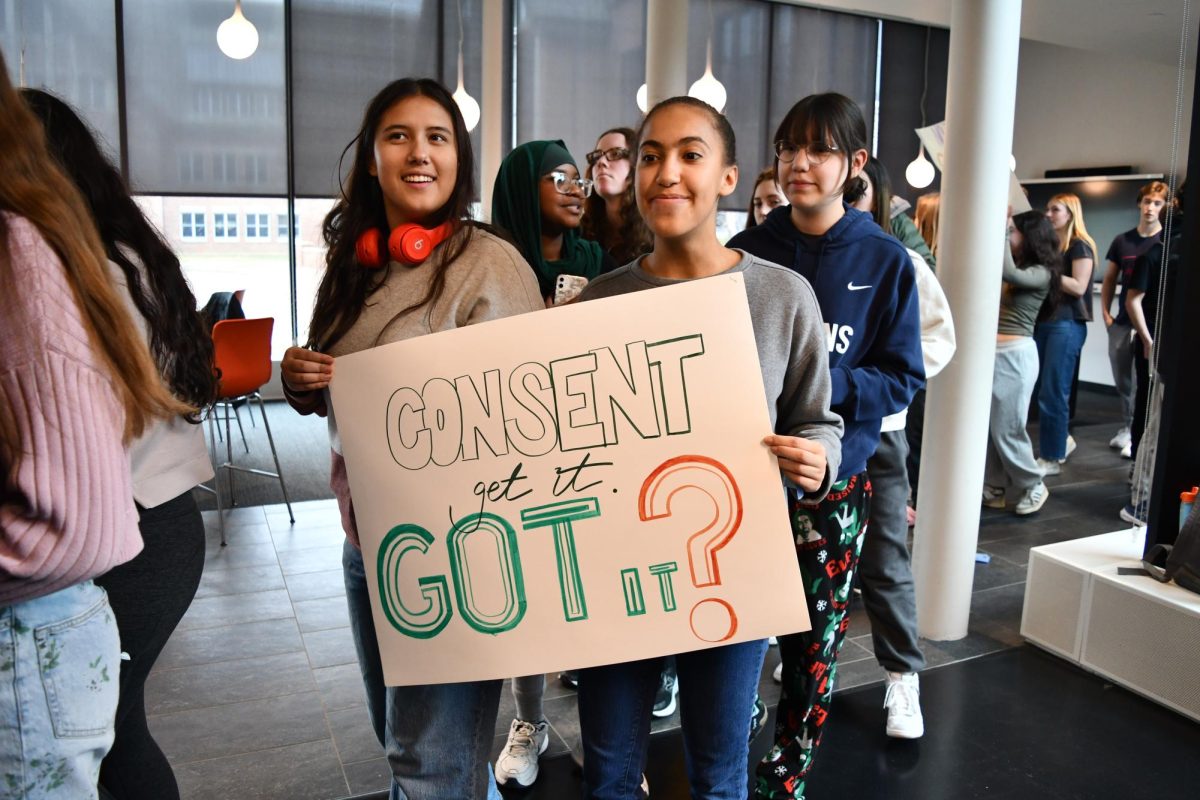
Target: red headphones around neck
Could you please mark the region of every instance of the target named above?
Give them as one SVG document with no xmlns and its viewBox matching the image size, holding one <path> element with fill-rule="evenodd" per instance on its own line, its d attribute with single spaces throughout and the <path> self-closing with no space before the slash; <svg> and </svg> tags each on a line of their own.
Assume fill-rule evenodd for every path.
<svg viewBox="0 0 1200 800">
<path fill-rule="evenodd" d="M 377 228 L 368 229 L 358 238 L 355 249 L 357 261 L 364 267 L 374 269 L 382 268 L 390 259 L 409 266 L 419 265 L 443 242 L 453 233 L 454 227 L 450 220 L 432 229 L 427 229 L 415 224 L 403 224 L 392 230 L 386 241 L 386 253 L 384 247 L 384 230 Z"/>
</svg>

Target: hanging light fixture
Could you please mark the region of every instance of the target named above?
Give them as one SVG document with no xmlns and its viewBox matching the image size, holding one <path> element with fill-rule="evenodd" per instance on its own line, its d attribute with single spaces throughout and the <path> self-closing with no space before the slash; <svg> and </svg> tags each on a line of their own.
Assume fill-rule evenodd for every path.
<svg viewBox="0 0 1200 800">
<path fill-rule="evenodd" d="M 648 97 L 648 85 L 644 82 L 637 91 L 636 96 L 636 104 L 643 114 L 647 113 Z"/>
<path fill-rule="evenodd" d="M 227 56 L 232 59 L 241 60 L 248 58 L 256 51 L 259 41 L 259 36 L 256 27 L 243 15 L 241 0 L 235 0 L 235 8 L 233 14 L 222 22 L 218 28 L 216 36 L 219 49 Z"/>
<path fill-rule="evenodd" d="M 919 149 L 917 158 L 910 162 L 905 171 L 906 180 L 913 188 L 922 189 L 930 185 L 935 177 L 935 169 L 933 164 L 925 157 L 923 143 L 919 143 Z M 923 85 L 920 103 L 921 119 L 921 128 L 926 127 L 926 101 L 928 85 L 928 65 L 931 29 L 927 26 L 926 32 L 923 77 Z"/>
<path fill-rule="evenodd" d="M 465 90 L 464 83 L 463 52 L 463 25 L 461 7 L 461 0 L 457 1 L 459 33 L 458 46 L 458 78 L 456 91 L 452 94 L 452 99 L 456 102 L 463 117 L 467 131 L 473 131 L 480 121 L 481 114 L 478 102 Z"/>
<path fill-rule="evenodd" d="M 688 95 L 694 98 L 702 100 L 715 108 L 718 112 L 723 111 L 727 98 L 726 88 L 714 76 L 712 70 L 712 51 L 713 19 L 712 0 L 709 0 L 708 6 L 709 18 L 709 30 L 706 57 L 706 68 L 704 74 L 690 86 Z"/>
</svg>

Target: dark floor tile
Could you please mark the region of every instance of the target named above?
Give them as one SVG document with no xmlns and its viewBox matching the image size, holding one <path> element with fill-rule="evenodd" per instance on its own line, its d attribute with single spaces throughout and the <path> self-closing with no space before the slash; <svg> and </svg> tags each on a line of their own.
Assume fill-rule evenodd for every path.
<svg viewBox="0 0 1200 800">
<path fill-rule="evenodd" d="M 314 631 L 347 626 L 350 624 L 347 605 L 344 597 L 336 596 L 332 597 L 297 601 L 292 604 L 297 621 L 302 632 Z"/>
<path fill-rule="evenodd" d="M 1025 582 L 1027 569 L 1000 558 L 992 558 L 989 564 L 976 563 L 974 571 L 973 591 L 978 591 Z"/>
<path fill-rule="evenodd" d="M 360 667 L 356 661 L 351 663 L 312 669 L 312 676 L 321 695 L 326 711 L 331 711 L 364 704 L 367 700 Z M 305 662 L 307 669 L 307 658 Z"/>
<path fill-rule="evenodd" d="M 145 702 L 148 714 L 160 714 L 310 691 L 315 688 L 312 672 L 303 651 L 269 656 L 218 662 L 153 672 L 145 684 Z"/>
<path fill-rule="evenodd" d="M 1046 533 L 1019 536 L 993 541 L 980 545 L 979 549 L 1012 564 L 1023 568 L 1028 566 L 1029 550 L 1033 547 L 1076 539 L 1089 534 L 1084 534 L 1071 530 L 1055 529 Z"/>
<path fill-rule="evenodd" d="M 972 596 L 971 617 L 971 625 L 975 626 L 986 620 L 990 624 L 997 624 L 1019 630 L 1024 598 L 1025 584 L 1022 583 L 974 592 Z"/>
<path fill-rule="evenodd" d="M 376 759 L 384 756 L 384 752 L 376 737 L 365 704 L 327 712 L 325 716 L 342 764 L 348 764 Z"/>
<path fill-rule="evenodd" d="M 835 691 L 844 690 L 884 680 L 885 673 L 873 657 L 852 662 L 844 663 L 839 659 L 835 684 Z"/>
<path fill-rule="evenodd" d="M 280 619 L 221 627 L 176 632 L 164 648 L 156 664 L 157 670 L 191 665 L 301 651 L 304 645 L 294 619 Z"/>
<path fill-rule="evenodd" d="M 319 693 L 309 692 L 153 716 L 149 718 L 150 729 L 159 745 L 172 763 L 192 762 L 325 739 L 329 739 Z"/>
<path fill-rule="evenodd" d="M 843 641 L 842 647 L 839 653 L 838 660 L 839 664 L 845 664 L 860 661 L 867 659 L 874 660 L 874 655 L 872 651 L 859 645 L 853 640 L 848 639 Z"/>
<path fill-rule="evenodd" d="M 313 572 L 285 575 L 284 579 L 288 590 L 293 602 L 330 597 L 345 597 L 344 575 L 339 563 L 338 568 Z"/>
<path fill-rule="evenodd" d="M 342 544 L 336 544 L 296 550 L 285 551 L 278 553 L 278 561 L 284 576 L 303 573 L 326 571 L 341 567 L 342 559 Z"/>
<path fill-rule="evenodd" d="M 197 599 L 214 596 L 249 593 L 286 588 L 284 578 L 277 564 L 264 564 L 266 565 L 227 569 L 205 568 L 196 596 Z"/>
<path fill-rule="evenodd" d="M 304 647 L 307 651 L 310 663 L 314 669 L 342 664 L 357 663 L 357 656 L 350 628 L 346 627 L 311 632 L 302 634 Z"/>
<path fill-rule="evenodd" d="M 344 764 L 343 768 L 351 795 L 357 795 L 372 792 L 386 791 L 389 787 L 391 779 L 391 770 L 386 758 L 377 758 L 351 764 Z"/>
<path fill-rule="evenodd" d="M 290 598 L 286 590 L 281 588 L 252 594 L 221 595 L 194 600 L 176 629 L 182 631 L 204 628 L 219 627 L 249 622 L 289 618 L 295 616 Z"/>
<path fill-rule="evenodd" d="M 576 697 L 572 695 L 552 699 L 544 702 L 545 715 L 554 731 L 554 735 L 551 739 L 550 749 L 556 752 L 569 752 L 570 748 L 577 742 L 580 736 L 580 729 Z"/>
<path fill-rule="evenodd" d="M 331 741 L 325 740 L 174 766 L 182 800 L 326 800 L 345 796 L 349 790 Z"/>
<path fill-rule="evenodd" d="M 947 664 L 997 652 L 1010 647 L 1005 642 L 977 631 L 972 631 L 962 639 L 947 641 L 923 641 L 923 647 L 928 667 L 943 666 Z"/>
</svg>

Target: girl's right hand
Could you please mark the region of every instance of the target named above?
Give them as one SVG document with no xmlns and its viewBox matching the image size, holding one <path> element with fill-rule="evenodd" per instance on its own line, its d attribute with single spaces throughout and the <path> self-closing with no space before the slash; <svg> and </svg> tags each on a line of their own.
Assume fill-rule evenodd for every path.
<svg viewBox="0 0 1200 800">
<path fill-rule="evenodd" d="M 285 352 L 281 365 L 281 375 L 284 383 L 292 392 L 306 392 L 327 388 L 333 375 L 334 360 L 331 356 L 301 347 L 290 347 Z"/>
</svg>

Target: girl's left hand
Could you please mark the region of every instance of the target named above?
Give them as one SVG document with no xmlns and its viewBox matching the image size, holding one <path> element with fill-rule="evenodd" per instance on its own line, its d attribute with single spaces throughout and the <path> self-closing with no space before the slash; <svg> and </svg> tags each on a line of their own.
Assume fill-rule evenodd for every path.
<svg viewBox="0 0 1200 800">
<path fill-rule="evenodd" d="M 825 448 L 821 443 L 799 437 L 779 435 L 769 435 L 762 440 L 778 458 L 781 471 L 790 481 L 806 492 L 814 492 L 819 490 L 824 480 L 827 468 Z"/>
</svg>

